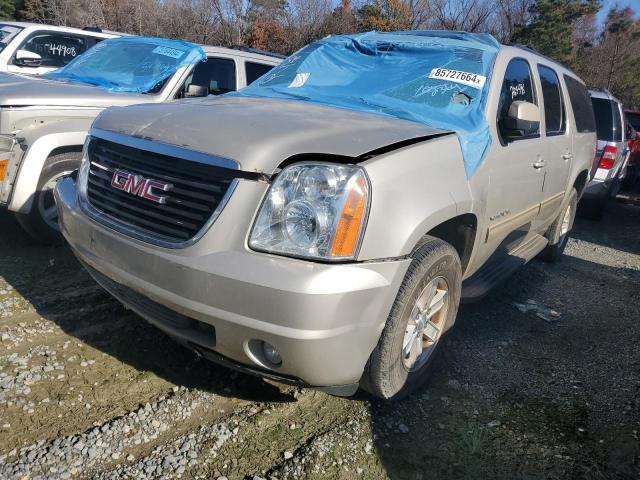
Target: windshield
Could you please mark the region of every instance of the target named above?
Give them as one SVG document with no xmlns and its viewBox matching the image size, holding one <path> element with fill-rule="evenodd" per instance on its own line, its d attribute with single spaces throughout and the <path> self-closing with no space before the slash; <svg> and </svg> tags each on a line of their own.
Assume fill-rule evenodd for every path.
<svg viewBox="0 0 640 480">
<path fill-rule="evenodd" d="M 23 30 L 23 28 L 12 25 L 4 24 L 0 23 L 0 52 L 5 49 L 8 44 L 12 41 L 19 32 Z"/>
<path fill-rule="evenodd" d="M 55 79 L 88 84 L 98 86 L 111 91 L 145 93 L 155 93 L 163 83 L 181 67 L 197 63 L 207 58 L 199 46 L 184 42 L 156 38 L 126 37 L 103 41 L 62 68 L 45 75 Z"/>
<path fill-rule="evenodd" d="M 500 45 L 490 35 L 437 31 L 411 32 L 370 33 L 331 36 L 310 45 L 297 52 L 237 94 L 305 101 L 399 118 L 458 133 L 468 175 L 473 174 L 486 154 L 491 141 L 489 127 L 483 112 L 494 59 Z"/>
</svg>

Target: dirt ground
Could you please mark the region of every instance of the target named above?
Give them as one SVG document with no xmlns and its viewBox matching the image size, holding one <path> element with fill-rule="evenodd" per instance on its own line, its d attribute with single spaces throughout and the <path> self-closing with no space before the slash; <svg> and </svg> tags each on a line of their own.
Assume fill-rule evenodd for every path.
<svg viewBox="0 0 640 480">
<path fill-rule="evenodd" d="M 351 479 L 640 479 L 640 206 L 612 203 L 602 223 L 579 219 L 562 263 L 551 265 L 535 261 L 521 269 L 504 286 L 479 303 L 462 306 L 455 329 L 445 338 L 428 387 L 402 402 L 382 403 L 362 393 L 351 400 L 279 385 L 226 370 L 198 358 L 125 309 L 95 285 L 66 248 L 46 248 L 33 243 L 4 211 L 0 217 L 0 478 L 216 478 L 241 479 L 328 478 Z M 562 316 L 541 319 L 534 310 L 523 313 L 514 304 L 549 306 Z"/>
</svg>

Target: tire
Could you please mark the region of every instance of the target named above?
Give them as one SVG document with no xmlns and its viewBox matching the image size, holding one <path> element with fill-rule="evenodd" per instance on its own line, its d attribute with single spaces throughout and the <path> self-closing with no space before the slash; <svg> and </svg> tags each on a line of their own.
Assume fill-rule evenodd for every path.
<svg viewBox="0 0 640 480">
<path fill-rule="evenodd" d="M 572 189 L 567 203 L 561 211 L 558 217 L 550 227 L 547 233 L 548 244 L 540 254 L 540 258 L 549 262 L 558 262 L 562 256 L 567 243 L 569 234 L 573 226 L 577 208 L 577 193 L 575 189 Z"/>
<path fill-rule="evenodd" d="M 462 274 L 460 260 L 456 251 L 450 244 L 433 237 L 426 237 L 424 243 L 412 256 L 412 260 L 401 286 L 377 345 L 371 354 L 361 380 L 361 387 L 376 397 L 387 399 L 401 399 L 424 385 L 429 374 L 431 364 L 441 344 L 442 335 L 452 326 L 455 320 L 460 300 Z M 430 341 L 427 333 L 418 335 L 418 323 L 415 319 L 417 304 L 431 297 L 425 293 L 435 284 L 437 288 L 433 302 L 445 286 L 448 290 L 446 305 L 431 317 L 432 324 L 440 328 L 436 338 L 431 329 L 431 337 L 435 338 L 435 342 Z M 411 355 L 407 355 L 404 348 L 413 331 L 416 342 L 411 342 L 417 350 L 412 349 Z M 414 353 L 423 347 L 424 357 L 418 356 L 412 366 L 407 364 L 414 360 Z M 425 349 L 425 342 L 431 344 Z"/>
<path fill-rule="evenodd" d="M 62 245 L 63 239 L 57 224 L 57 213 L 53 196 L 53 189 L 59 179 L 72 173 L 79 168 L 81 157 L 81 152 L 71 151 L 50 156 L 45 163 L 39 179 L 30 212 L 26 214 L 20 213 L 15 214 L 18 222 L 25 231 L 38 242 L 49 245 Z"/>
</svg>

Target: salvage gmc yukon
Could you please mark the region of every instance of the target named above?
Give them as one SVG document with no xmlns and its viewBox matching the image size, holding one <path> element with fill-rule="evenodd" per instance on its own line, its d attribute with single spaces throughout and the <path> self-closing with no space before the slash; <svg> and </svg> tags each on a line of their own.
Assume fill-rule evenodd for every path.
<svg viewBox="0 0 640 480">
<path fill-rule="evenodd" d="M 56 194 L 62 231 L 78 258 L 99 284 L 140 315 L 204 357 L 236 369 L 293 384 L 308 386 L 340 395 L 352 395 L 359 386 L 381 398 L 399 398 L 423 384 L 444 334 L 453 326 L 461 299 L 476 300 L 518 267 L 538 255 L 549 261 L 559 260 L 572 227 L 577 202 L 587 182 L 596 140 L 593 115 L 586 86 L 571 71 L 532 51 L 498 44 L 491 36 L 453 32 L 401 32 L 333 36 L 307 46 L 243 90 L 218 98 L 108 109 L 97 118 L 89 134 L 77 180 L 69 178 L 57 183 Z"/>
</svg>

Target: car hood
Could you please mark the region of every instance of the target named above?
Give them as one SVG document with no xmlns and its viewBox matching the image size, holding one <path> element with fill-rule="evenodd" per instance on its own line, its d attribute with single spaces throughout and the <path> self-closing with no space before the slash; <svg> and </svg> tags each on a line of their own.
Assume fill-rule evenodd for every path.
<svg viewBox="0 0 640 480">
<path fill-rule="evenodd" d="M 6 73 L 1 73 L 0 78 L 0 107 L 5 106 L 71 106 L 104 108 L 116 105 L 125 105 L 149 101 L 151 96 L 132 93 L 121 93 L 111 92 L 99 87 L 88 85 L 51 79 L 43 76 L 35 76 Z"/>
<path fill-rule="evenodd" d="M 94 122 L 94 128 L 174 145 L 234 160 L 246 171 L 273 172 L 281 162 L 295 155 L 316 154 L 356 157 L 403 141 L 432 137 L 446 132 L 417 123 L 388 116 L 357 112 L 345 109 L 319 105 L 297 100 L 285 100 L 230 96 L 213 99 L 190 100 L 160 105 L 137 105 L 124 108 L 112 108 L 105 111 Z"/>
</svg>

